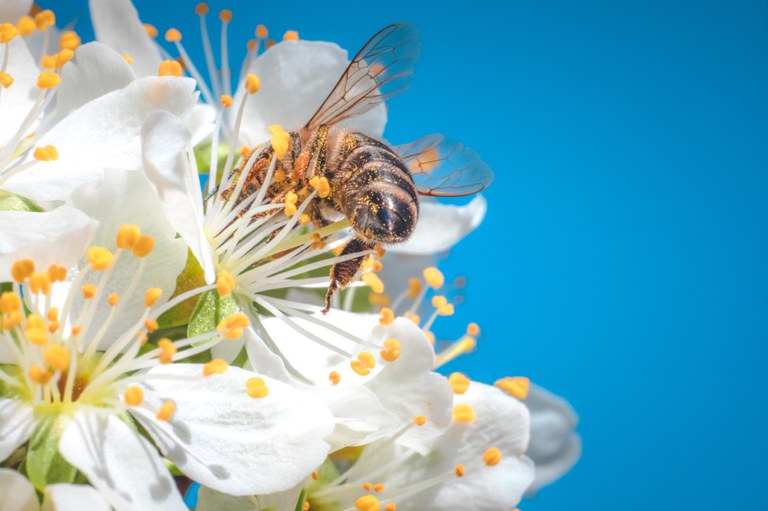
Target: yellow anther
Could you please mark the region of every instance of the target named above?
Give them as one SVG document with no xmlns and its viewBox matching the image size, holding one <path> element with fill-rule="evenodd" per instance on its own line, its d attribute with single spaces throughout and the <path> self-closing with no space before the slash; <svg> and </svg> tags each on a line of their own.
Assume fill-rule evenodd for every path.
<svg viewBox="0 0 768 511">
<path fill-rule="evenodd" d="M 174 401 L 167 400 L 162 404 L 160 408 L 156 414 L 156 418 L 161 421 L 169 421 L 173 416 L 175 412 L 176 408 Z"/>
<path fill-rule="evenodd" d="M 96 295 L 97 289 L 96 285 L 92 284 L 86 284 L 81 287 L 81 289 L 82 293 L 85 299 L 91 299 Z"/>
<path fill-rule="evenodd" d="M 311 475 L 312 479 L 316 481 L 319 479 L 319 473 L 317 471 L 313 471 Z"/>
<path fill-rule="evenodd" d="M 366 376 L 370 374 L 370 368 L 362 362 L 358 360 L 352 360 L 350 363 L 352 370 L 356 373 L 361 376 Z"/>
<path fill-rule="evenodd" d="M 252 52 L 256 50 L 257 46 L 257 42 L 255 39 L 251 39 L 249 40 L 248 40 L 246 45 L 249 52 Z"/>
<path fill-rule="evenodd" d="M 61 325 L 58 321 L 51 321 L 51 322 L 48 327 L 48 332 L 53 333 L 54 333 L 59 329 Z"/>
<path fill-rule="evenodd" d="M 242 146 L 239 150 L 239 153 L 242 158 L 247 159 L 251 156 L 253 151 L 250 147 L 246 146 Z"/>
<path fill-rule="evenodd" d="M 331 371 L 329 374 L 329 379 L 333 385 L 337 385 L 338 384 L 340 380 L 340 376 L 338 372 L 336 371 Z"/>
<path fill-rule="evenodd" d="M 50 292 L 51 282 L 49 277 L 47 273 L 39 272 L 34 272 L 30 277 L 29 283 L 32 293 L 35 294 L 41 293 L 46 295 Z"/>
<path fill-rule="evenodd" d="M 41 161 L 50 161 L 58 159 L 59 155 L 57 150 L 54 146 L 50 145 L 43 147 L 39 147 L 35 149 L 33 155 L 36 160 Z"/>
<path fill-rule="evenodd" d="M 2 318 L 2 328 L 7 329 L 12 329 L 19 325 L 23 322 L 24 318 L 23 314 L 19 311 L 15 311 Z"/>
<path fill-rule="evenodd" d="M 172 362 L 174 355 L 178 352 L 177 348 L 173 342 L 170 339 L 164 338 L 158 341 L 157 345 L 160 352 L 158 356 L 158 360 L 163 364 L 168 364 Z"/>
<path fill-rule="evenodd" d="M 133 63 L 133 59 L 131 55 L 127 53 L 126 53 L 122 55 L 123 59 L 130 65 L 134 64 Z"/>
<path fill-rule="evenodd" d="M 50 345 L 45 349 L 43 357 L 48 366 L 58 371 L 64 371 L 69 367 L 70 357 L 70 352 L 64 346 L 58 345 Z"/>
<path fill-rule="evenodd" d="M 158 71 L 158 76 L 170 76 L 181 77 L 183 73 L 182 65 L 177 61 L 173 60 L 164 60 L 160 65 Z"/>
<path fill-rule="evenodd" d="M 244 86 L 247 92 L 252 95 L 259 91 L 261 84 L 260 80 L 258 76 L 252 73 L 248 73 L 245 80 Z"/>
<path fill-rule="evenodd" d="M 0 72 L 0 85 L 2 85 L 2 87 L 6 89 L 10 87 L 14 82 L 14 78 L 9 74 L 5 72 Z"/>
<path fill-rule="evenodd" d="M 22 36 L 28 36 L 32 34 L 37 28 L 35 23 L 32 17 L 25 15 L 19 21 L 16 26 L 16 27 Z"/>
<path fill-rule="evenodd" d="M 287 202 L 285 206 L 284 213 L 288 216 L 292 216 L 296 214 L 298 210 L 297 209 L 296 204 Z"/>
<path fill-rule="evenodd" d="M 526 377 L 505 377 L 495 382 L 494 385 L 509 394 L 519 399 L 525 399 L 528 394 L 530 386 L 530 380 Z"/>
<path fill-rule="evenodd" d="M 472 322 L 474 323 L 470 323 L 467 327 L 466 334 L 471 336 L 476 337 L 480 334 L 480 328 L 477 323 Z"/>
<path fill-rule="evenodd" d="M 220 99 L 220 104 L 221 102 L 222 107 L 227 108 L 231 107 L 233 100 L 232 96 L 228 95 L 222 95 Z"/>
<path fill-rule="evenodd" d="M 22 259 L 14 262 L 11 268 L 11 274 L 14 280 L 18 283 L 22 283 L 33 273 L 35 268 L 34 263 L 31 259 Z"/>
<path fill-rule="evenodd" d="M 266 26 L 262 24 L 258 24 L 256 28 L 255 33 L 256 37 L 263 39 L 264 39 L 268 37 L 268 30 Z"/>
<path fill-rule="evenodd" d="M 140 405 L 143 401 L 143 389 L 138 386 L 132 386 L 127 388 L 124 392 L 124 400 L 127 406 L 131 407 L 135 407 Z"/>
<path fill-rule="evenodd" d="M 20 311 L 22 306 L 22 302 L 21 298 L 17 293 L 13 292 L 3 292 L 0 295 L 0 312 L 4 314 L 10 314 L 14 312 Z"/>
<path fill-rule="evenodd" d="M 241 337 L 244 329 L 250 326 L 250 321 L 246 315 L 241 313 L 235 313 L 220 321 L 216 328 L 224 338 L 231 339 L 237 339 Z"/>
<path fill-rule="evenodd" d="M 309 182 L 310 186 L 318 190 L 318 196 L 321 198 L 325 198 L 329 196 L 330 192 L 330 185 L 326 177 L 314 176 Z"/>
<path fill-rule="evenodd" d="M 376 362 L 375 357 L 371 353 L 367 352 L 361 352 L 357 357 L 359 361 L 366 365 L 370 369 L 374 369 Z"/>
<path fill-rule="evenodd" d="M 167 30 L 165 34 L 165 37 L 166 41 L 171 42 L 177 42 L 181 41 L 182 37 L 181 33 L 178 29 L 174 28 L 170 28 L 172 29 Z"/>
<path fill-rule="evenodd" d="M 28 374 L 31 380 L 36 383 L 43 385 L 47 384 L 51 380 L 52 374 L 44 369 L 40 366 L 36 364 L 32 364 L 29 369 Z"/>
<path fill-rule="evenodd" d="M 449 381 L 452 387 L 454 394 L 460 395 L 465 393 L 468 389 L 470 385 L 471 381 L 464 374 L 457 372 L 453 372 L 449 377 Z"/>
<path fill-rule="evenodd" d="M 456 465 L 455 470 L 455 475 L 458 477 L 463 477 L 465 473 L 465 468 L 463 464 L 458 464 L 460 465 Z"/>
<path fill-rule="evenodd" d="M 488 449 L 487 449 L 483 455 L 483 459 L 484 463 L 488 466 L 496 466 L 501 462 L 502 458 L 502 454 L 498 448 L 493 447 Z"/>
<path fill-rule="evenodd" d="M 427 420 L 427 418 L 423 415 L 419 415 L 414 418 L 414 423 L 418 426 L 422 426 L 426 424 Z"/>
<path fill-rule="evenodd" d="M 272 125 L 268 128 L 271 134 L 270 141 L 271 145 L 275 152 L 278 158 L 282 160 L 288 148 L 290 140 L 290 134 L 284 130 L 280 125 Z"/>
<path fill-rule="evenodd" d="M 439 308 L 444 306 L 448 303 L 446 297 L 439 295 L 433 297 L 431 302 L 434 307 L 439 309 Z"/>
<path fill-rule="evenodd" d="M 298 221 L 300 225 L 307 225 L 310 221 L 311 220 L 309 215 L 305 213 L 304 213 L 302 214 L 301 214 Z"/>
<path fill-rule="evenodd" d="M 145 30 L 145 31 L 150 38 L 156 38 L 158 35 L 158 30 L 154 25 L 148 24 L 144 24 L 143 26 Z"/>
<path fill-rule="evenodd" d="M 380 259 L 384 258 L 386 254 L 386 249 L 381 245 L 377 244 L 374 248 L 377 257 Z"/>
<path fill-rule="evenodd" d="M 477 417 L 475 412 L 473 408 L 468 404 L 458 404 L 453 407 L 453 418 L 454 422 L 461 423 L 470 423 L 475 421 Z"/>
<path fill-rule="evenodd" d="M 207 363 L 203 367 L 203 375 L 207 377 L 216 374 L 220 374 L 225 372 L 228 368 L 227 362 L 222 359 L 214 359 Z"/>
<path fill-rule="evenodd" d="M 369 304 L 376 305 L 384 307 L 388 307 L 391 302 L 389 295 L 382 293 L 373 293 L 373 292 L 369 294 Z"/>
<path fill-rule="evenodd" d="M 355 509 L 359 511 L 380 511 L 381 505 L 379 499 L 372 495 L 366 495 L 359 498 L 355 501 Z"/>
<path fill-rule="evenodd" d="M 147 308 L 152 307 L 162 294 L 162 289 L 158 288 L 151 288 L 146 291 L 145 296 L 145 305 Z"/>
<path fill-rule="evenodd" d="M 281 183 L 285 181 L 286 181 L 287 177 L 285 173 L 282 169 L 277 169 L 274 173 L 274 178 L 276 182 Z"/>
<path fill-rule="evenodd" d="M 302 506 L 302 511 L 310 511 L 311 506 L 309 502 L 307 501 L 305 501 Z"/>
<path fill-rule="evenodd" d="M 297 31 L 293 30 L 289 30 L 284 33 L 283 37 L 283 41 L 298 41 L 299 39 L 299 35 Z"/>
<path fill-rule="evenodd" d="M 410 314 L 412 315 L 408 316 L 409 318 L 414 324 L 418 326 L 420 323 L 420 316 L 417 314 Z"/>
<path fill-rule="evenodd" d="M 229 9 L 224 9 L 220 11 L 219 15 L 219 19 L 224 23 L 228 23 L 232 21 L 233 15 L 232 11 Z"/>
<path fill-rule="evenodd" d="M 367 482 L 362 484 L 362 488 L 366 491 L 371 491 L 373 487 L 373 486 L 371 483 Z"/>
<path fill-rule="evenodd" d="M 380 493 L 384 491 L 385 487 L 383 484 L 379 483 L 375 485 L 374 486 L 373 488 L 375 492 Z"/>
<path fill-rule="evenodd" d="M 159 328 L 158 322 L 154 319 L 147 319 L 144 324 L 146 329 L 149 333 L 153 332 Z"/>
<path fill-rule="evenodd" d="M 209 6 L 204 2 L 201 2 L 196 5 L 195 10 L 195 14 L 199 15 L 203 15 L 208 14 L 209 10 Z"/>
<path fill-rule="evenodd" d="M 71 329 L 71 336 L 76 336 L 81 332 L 82 328 L 81 326 L 73 326 Z"/>
<path fill-rule="evenodd" d="M 384 293 L 384 284 L 378 276 L 374 273 L 367 273 L 362 276 L 361 280 L 371 288 L 373 292 L 378 293 Z"/>
<path fill-rule="evenodd" d="M 42 317 L 33 313 L 28 315 L 26 319 L 25 330 L 40 329 L 45 329 L 46 326 L 45 321 Z"/>
<path fill-rule="evenodd" d="M 65 31 L 61 36 L 59 42 L 60 48 L 74 51 L 81 45 L 82 41 L 80 37 L 76 32 L 72 31 Z"/>
<path fill-rule="evenodd" d="M 286 195 L 284 200 L 288 203 L 296 204 L 298 200 L 298 196 L 292 191 L 289 191 Z"/>
<path fill-rule="evenodd" d="M 379 321 L 380 325 L 385 326 L 390 324 L 394 321 L 395 315 L 391 309 L 384 307 L 380 312 L 380 316 Z"/>
<path fill-rule="evenodd" d="M 55 282 L 62 282 L 66 280 L 67 274 L 67 268 L 59 266 L 54 264 L 54 265 L 49 266 L 47 273 L 52 283 Z"/>
<path fill-rule="evenodd" d="M 147 235 L 141 235 L 133 248 L 132 253 L 134 257 L 139 258 L 144 258 L 150 254 L 154 248 L 155 240 L 153 236 Z"/>
<path fill-rule="evenodd" d="M 0 26 L 0 43 L 7 43 L 9 42 L 19 35 L 19 31 L 17 27 L 9 23 L 5 23 Z"/>
<path fill-rule="evenodd" d="M 120 299 L 118 294 L 116 293 L 112 293 L 108 296 L 107 300 L 110 306 L 114 306 L 118 304 Z"/>
<path fill-rule="evenodd" d="M 272 39 L 268 39 L 265 44 L 266 48 L 268 49 L 274 46 L 277 43 Z"/>
<path fill-rule="evenodd" d="M 58 320 L 58 316 L 59 310 L 55 307 L 51 307 L 46 314 L 47 319 L 50 321 L 56 321 Z"/>
<path fill-rule="evenodd" d="M 54 55 L 44 55 L 41 60 L 41 67 L 45 69 L 56 69 L 57 66 L 56 61 L 56 56 Z"/>
<path fill-rule="evenodd" d="M 389 502 L 391 503 L 387 503 L 384 508 L 384 511 L 396 511 L 396 504 L 393 502 Z"/>
<path fill-rule="evenodd" d="M 87 258 L 93 270 L 104 270 L 110 267 L 114 259 L 114 255 L 105 247 L 95 246 L 97 247 L 91 247 L 87 252 Z"/>
<path fill-rule="evenodd" d="M 449 303 L 446 304 L 438 308 L 438 314 L 441 316 L 450 316 L 454 314 L 454 305 Z"/>
<path fill-rule="evenodd" d="M 442 273 L 436 267 L 430 267 L 423 270 L 423 276 L 428 285 L 437 290 L 443 286 L 444 282 L 444 277 Z"/>
<path fill-rule="evenodd" d="M 62 67 L 74 57 L 74 51 L 70 49 L 63 49 L 55 56 L 56 60 L 56 69 L 60 69 Z"/>
<path fill-rule="evenodd" d="M 50 10 L 46 9 L 36 14 L 34 18 L 35 23 L 38 29 L 45 32 L 48 28 L 55 26 L 55 14 Z"/>
<path fill-rule="evenodd" d="M 25 328 L 25 335 L 29 342 L 36 345 L 40 346 L 48 344 L 49 340 L 48 334 L 45 328 Z"/>
<path fill-rule="evenodd" d="M 389 339 L 384 342 L 384 349 L 380 353 L 382 359 L 388 362 L 392 362 L 396 360 L 400 357 L 400 353 L 401 345 L 399 341 L 395 339 Z"/>
<path fill-rule="evenodd" d="M 218 273 L 217 280 L 217 290 L 220 296 L 224 297 L 231 294 L 235 286 L 235 282 L 234 278 L 230 272 L 226 271 L 222 271 Z"/>
<path fill-rule="evenodd" d="M 255 399 L 267 397 L 269 393 L 269 390 L 266 385 L 263 379 L 259 377 L 251 377 L 246 382 L 246 387 L 248 396 Z"/>
<path fill-rule="evenodd" d="M 129 224 L 122 224 L 118 230 L 116 242 L 118 248 L 123 249 L 132 250 L 138 242 L 141 235 L 141 231 L 140 226 Z"/>
</svg>

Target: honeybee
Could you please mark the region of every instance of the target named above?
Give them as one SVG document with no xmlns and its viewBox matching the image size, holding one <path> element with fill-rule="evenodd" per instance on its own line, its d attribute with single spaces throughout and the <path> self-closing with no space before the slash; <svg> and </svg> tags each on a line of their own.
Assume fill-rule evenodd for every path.
<svg viewBox="0 0 768 511">
<path fill-rule="evenodd" d="M 315 177 L 326 178 L 330 189 L 325 197 L 317 196 L 306 211 L 315 226 L 323 226 L 341 215 L 347 217 L 356 237 L 346 245 L 340 255 L 345 256 L 373 249 L 379 244 L 394 244 L 406 241 L 414 231 L 419 216 L 419 195 L 457 197 L 477 193 L 489 185 L 493 177 L 492 171 L 473 151 L 440 135 L 429 135 L 410 144 L 393 146 L 363 133 L 348 130 L 338 124 L 369 111 L 409 87 L 420 48 L 417 31 L 409 23 L 398 23 L 380 30 L 355 56 L 327 98 L 304 127 L 290 133 L 288 148 L 278 161 L 276 173 L 281 179 L 273 181 L 268 193 L 274 202 L 283 201 L 289 192 L 304 189 Z M 334 292 L 347 286 L 355 279 L 366 257 L 362 256 L 337 263 L 330 270 L 331 281 L 326 296 L 324 313 L 328 312 Z M 236 169 L 240 176 L 246 175 L 239 200 L 244 199 L 261 187 L 275 152 L 270 145 L 262 151 L 245 175 L 243 167 Z"/>
</svg>

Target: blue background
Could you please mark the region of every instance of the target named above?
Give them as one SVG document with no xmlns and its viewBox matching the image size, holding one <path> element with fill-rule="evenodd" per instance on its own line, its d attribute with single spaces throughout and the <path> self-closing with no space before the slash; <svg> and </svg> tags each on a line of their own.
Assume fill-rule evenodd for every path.
<svg viewBox="0 0 768 511">
<path fill-rule="evenodd" d="M 490 209 L 484 225 L 455 249 L 443 268 L 449 276 L 467 276 L 466 302 L 455 317 L 441 320 L 436 330 L 445 337 L 459 336 L 468 320 L 484 327 L 479 352 L 450 366 L 487 382 L 506 375 L 524 375 L 568 399 L 580 414 L 584 457 L 571 473 L 520 507 L 527 510 L 768 509 L 768 438 L 766 434 L 768 247 L 766 236 L 768 171 L 768 9 L 766 1 L 518 2 L 309 2 L 297 0 L 289 2 L 211 2 L 212 8 L 232 7 L 233 59 L 238 61 L 256 23 L 265 23 L 276 37 L 288 29 L 298 29 L 302 38 L 334 41 L 353 52 L 384 25 L 406 18 L 419 26 L 424 44 L 417 80 L 410 91 L 392 100 L 386 136 L 396 144 L 441 131 L 474 147 L 496 171 L 497 179 L 487 193 Z M 192 2 L 135 0 L 144 20 L 164 29 L 175 26 L 191 36 L 198 33 Z M 60 23 L 80 16 L 79 32 L 90 34 L 85 0 L 42 2 L 56 9 Z M 187 43 L 195 59 L 202 63 L 202 49 Z"/>
</svg>

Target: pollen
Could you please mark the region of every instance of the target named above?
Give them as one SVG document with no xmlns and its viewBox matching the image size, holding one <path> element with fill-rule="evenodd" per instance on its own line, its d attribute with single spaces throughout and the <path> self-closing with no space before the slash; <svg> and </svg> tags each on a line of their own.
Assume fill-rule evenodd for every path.
<svg viewBox="0 0 768 511">
<path fill-rule="evenodd" d="M 37 364 L 32 364 L 28 371 L 28 375 L 33 382 L 43 385 L 47 384 L 51 380 L 52 374 L 47 371 Z"/>
<path fill-rule="evenodd" d="M 258 92 L 261 86 L 261 82 L 259 77 L 252 73 L 248 73 L 245 80 L 244 86 L 248 94 L 252 95 Z"/>
<path fill-rule="evenodd" d="M 0 296 L 0 311 L 4 314 L 9 314 L 20 311 L 22 306 L 22 302 L 21 298 L 17 293 L 13 292 L 3 292 Z"/>
<path fill-rule="evenodd" d="M 298 221 L 300 225 L 307 225 L 310 221 L 310 217 L 308 214 L 304 213 L 302 214 L 301 214 Z"/>
<path fill-rule="evenodd" d="M 380 511 L 381 505 L 379 499 L 372 495 L 366 495 L 359 498 L 355 501 L 355 509 L 359 511 Z"/>
<path fill-rule="evenodd" d="M 271 134 L 270 143 L 278 158 L 282 160 L 288 148 L 290 139 L 290 134 L 284 130 L 280 125 L 272 125 L 268 127 Z"/>
<path fill-rule="evenodd" d="M 48 344 L 49 340 L 48 334 L 44 328 L 30 328 L 28 325 L 25 331 L 25 335 L 28 341 L 33 344 L 38 346 L 42 346 Z"/>
<path fill-rule="evenodd" d="M 509 394 L 519 399 L 525 399 L 528 395 L 530 384 L 529 378 L 525 377 L 507 377 L 496 381 L 494 385 Z"/>
<path fill-rule="evenodd" d="M 220 101 L 221 104 L 223 108 L 229 108 L 233 105 L 233 100 L 232 96 L 226 94 L 221 96 Z"/>
<path fill-rule="evenodd" d="M 155 241 L 154 237 L 147 235 L 141 235 L 133 248 L 132 253 L 134 257 L 139 258 L 143 258 L 149 255 L 154 249 Z"/>
<path fill-rule="evenodd" d="M 373 487 L 373 486 L 371 483 L 367 482 L 362 484 L 362 488 L 366 491 L 371 491 Z"/>
<path fill-rule="evenodd" d="M 156 414 L 156 418 L 161 421 L 169 421 L 173 416 L 175 412 L 176 408 L 174 401 L 166 400 Z"/>
<path fill-rule="evenodd" d="M 49 267 L 47 272 L 51 282 L 62 282 L 66 280 L 67 274 L 67 269 L 64 267 L 58 266 L 54 264 Z"/>
<path fill-rule="evenodd" d="M 268 36 L 268 30 L 266 26 L 262 24 L 258 24 L 256 28 L 255 33 L 256 37 L 263 39 L 266 39 Z"/>
<path fill-rule="evenodd" d="M 371 288 L 373 292 L 378 293 L 384 293 L 384 284 L 378 276 L 374 273 L 367 273 L 362 276 L 361 280 Z"/>
<path fill-rule="evenodd" d="M 439 295 L 437 295 L 432 298 L 431 302 L 434 307 L 439 309 L 440 308 L 444 306 L 448 303 L 446 297 Z"/>
<path fill-rule="evenodd" d="M 449 377 L 449 381 L 452 387 L 454 394 L 461 395 L 465 393 L 468 389 L 470 385 L 471 381 L 464 374 L 457 372 L 453 372 Z"/>
<path fill-rule="evenodd" d="M 230 272 L 226 271 L 220 271 L 217 277 L 217 290 L 219 295 L 223 297 L 231 294 L 235 286 L 235 282 L 234 278 Z"/>
<path fill-rule="evenodd" d="M 44 55 L 41 60 L 41 67 L 47 69 L 56 69 L 57 65 L 56 63 L 56 59 L 54 55 Z"/>
<path fill-rule="evenodd" d="M 478 324 L 473 322 L 474 323 L 470 323 L 467 327 L 466 334 L 471 336 L 476 337 L 480 334 L 480 328 Z"/>
<path fill-rule="evenodd" d="M 220 20 L 224 23 L 229 23 L 231 22 L 233 18 L 233 14 L 231 10 L 229 9 L 224 9 L 220 11 L 219 16 Z"/>
<path fill-rule="evenodd" d="M 252 155 L 252 149 L 247 146 L 243 146 L 239 149 L 239 153 L 242 158 L 247 159 Z"/>
<path fill-rule="evenodd" d="M 17 23 L 16 27 L 22 36 L 28 36 L 32 34 L 37 28 L 35 23 L 32 17 L 25 15 Z"/>
<path fill-rule="evenodd" d="M 59 40 L 59 44 L 61 49 L 65 49 L 74 51 L 81 45 L 82 41 L 80 37 L 76 32 L 72 31 L 65 31 L 61 36 Z"/>
<path fill-rule="evenodd" d="M 81 287 L 81 289 L 82 293 L 85 299 L 91 299 L 96 295 L 97 289 L 96 285 L 92 284 L 86 284 Z"/>
<path fill-rule="evenodd" d="M 158 360 L 163 364 L 168 364 L 172 362 L 174 355 L 178 352 L 177 348 L 173 342 L 170 339 L 164 338 L 158 341 L 157 345 L 160 352 L 158 356 Z"/>
<path fill-rule="evenodd" d="M 227 362 L 222 359 L 214 359 L 207 363 L 203 367 L 203 375 L 207 377 L 216 374 L 220 374 L 225 372 L 228 368 Z"/>
<path fill-rule="evenodd" d="M 71 329 L 71 336 L 76 336 L 81 332 L 82 328 L 81 326 L 73 326 Z"/>
<path fill-rule="evenodd" d="M 201 2 L 196 5 L 195 10 L 195 14 L 199 15 L 203 15 L 208 14 L 209 10 L 209 6 L 204 2 Z"/>
<path fill-rule="evenodd" d="M 389 325 L 393 322 L 395 317 L 394 312 L 390 308 L 384 307 L 380 312 L 380 316 L 379 321 L 380 325 L 385 326 Z"/>
<path fill-rule="evenodd" d="M 147 319 L 144 324 L 146 329 L 149 333 L 153 332 L 158 329 L 159 326 L 157 321 L 154 319 Z"/>
<path fill-rule="evenodd" d="M 66 348 L 60 345 L 51 345 L 45 349 L 43 357 L 48 366 L 58 371 L 63 371 L 68 368 L 70 360 L 70 353 Z"/>
<path fill-rule="evenodd" d="M 373 488 L 375 492 L 379 493 L 383 492 L 385 488 L 384 484 L 379 483 L 375 485 L 374 486 Z"/>
<path fill-rule="evenodd" d="M 390 296 L 386 294 L 382 293 L 373 293 L 373 292 L 369 294 L 369 304 L 376 305 L 384 307 L 388 307 L 391 302 Z"/>
<path fill-rule="evenodd" d="M 336 371 L 331 371 L 329 374 L 329 380 L 331 381 L 332 385 L 337 385 L 340 381 L 340 376 L 338 372 Z"/>
<path fill-rule="evenodd" d="M 0 43 L 7 43 L 9 42 L 19 35 L 19 30 L 13 25 L 9 23 L 4 24 L 0 25 Z"/>
<path fill-rule="evenodd" d="M 126 389 L 124 393 L 124 400 L 127 406 L 131 407 L 135 407 L 140 405 L 143 401 L 143 389 L 138 386 L 131 386 Z"/>
<path fill-rule="evenodd" d="M 299 36 L 298 31 L 293 30 L 289 30 L 284 33 L 283 37 L 283 41 L 297 41 L 299 40 Z"/>
<path fill-rule="evenodd" d="M 380 352 L 381 358 L 388 362 L 393 362 L 400 357 L 400 353 L 401 345 L 399 341 L 395 339 L 389 339 L 384 342 L 384 349 Z"/>
<path fill-rule="evenodd" d="M 87 258 L 93 270 L 104 270 L 110 267 L 114 259 L 114 255 L 105 247 L 95 246 L 97 247 L 91 247 L 87 252 Z"/>
<path fill-rule="evenodd" d="M 38 29 L 45 32 L 48 28 L 55 26 L 55 14 L 50 10 L 46 9 L 36 14 L 34 18 L 35 23 Z"/>
<path fill-rule="evenodd" d="M 237 339 L 241 337 L 243 332 L 243 328 L 247 328 L 250 324 L 250 321 L 246 315 L 241 313 L 236 313 L 231 315 L 219 322 L 217 329 L 225 339 Z"/>
<path fill-rule="evenodd" d="M 145 306 L 148 308 L 152 307 L 157 300 L 159 299 L 162 294 L 162 289 L 158 288 L 151 288 L 146 291 L 145 296 Z"/>
<path fill-rule="evenodd" d="M 316 481 L 319 479 L 319 473 L 317 471 L 313 471 L 311 475 L 312 479 Z"/>
<path fill-rule="evenodd" d="M 15 81 L 13 77 L 9 74 L 5 72 L 0 72 L 0 84 L 3 88 L 8 89 L 14 82 Z"/>
<path fill-rule="evenodd" d="M 178 29 L 174 28 L 170 28 L 172 29 L 167 30 L 165 34 L 165 37 L 166 41 L 171 42 L 177 42 L 181 41 L 182 37 L 181 33 Z"/>
<path fill-rule="evenodd" d="M 495 466 L 499 464 L 502 459 L 502 455 L 499 449 L 495 447 L 490 447 L 492 448 L 487 449 L 483 455 L 483 459 L 484 463 L 488 466 Z"/>
<path fill-rule="evenodd" d="M 427 267 L 423 272 L 423 276 L 425 280 L 429 286 L 436 290 L 441 288 L 444 283 L 444 277 L 442 273 L 437 268 L 433 267 Z"/>
<path fill-rule="evenodd" d="M 269 390 L 266 385 L 263 379 L 259 377 L 252 377 L 247 380 L 245 385 L 246 387 L 248 396 L 252 398 L 259 399 L 268 396 Z"/>
<path fill-rule="evenodd" d="M 463 477 L 465 473 L 465 468 L 463 464 L 458 464 L 460 465 L 456 465 L 455 470 L 455 475 L 458 477 Z"/>
<path fill-rule="evenodd" d="M 43 147 L 39 147 L 35 149 L 33 155 L 36 160 L 45 162 L 50 161 L 57 160 L 59 156 L 57 149 L 53 145 Z"/>
<path fill-rule="evenodd" d="M 47 273 L 39 272 L 34 272 L 30 277 L 29 283 L 31 292 L 35 294 L 41 293 L 46 295 L 50 292 L 51 282 L 49 277 Z"/>
<path fill-rule="evenodd" d="M 31 259 L 22 259 L 13 263 L 11 269 L 11 273 L 14 280 L 19 283 L 23 282 L 33 273 L 35 268 L 34 263 Z"/>
<path fill-rule="evenodd" d="M 396 504 L 392 502 L 386 504 L 384 510 L 387 511 L 395 511 L 396 509 Z"/>
<path fill-rule="evenodd" d="M 363 352 L 358 355 L 358 359 L 350 361 L 350 366 L 354 372 L 361 376 L 367 376 L 372 368 L 375 367 L 375 361 L 374 356 L 367 352 Z"/>
<path fill-rule="evenodd" d="M 145 30 L 145 31 L 149 37 L 155 39 L 158 35 L 158 30 L 154 25 L 148 24 L 144 24 L 143 26 Z"/>
<path fill-rule="evenodd" d="M 285 206 L 284 213 L 288 216 L 292 216 L 296 214 L 298 210 L 295 204 L 293 203 L 287 202 Z"/>
<path fill-rule="evenodd" d="M 164 60 L 160 65 L 158 71 L 158 76 L 170 76 L 181 77 L 183 73 L 182 65 L 177 61 L 173 60 Z"/>
<path fill-rule="evenodd" d="M 133 59 L 131 55 L 127 53 L 126 53 L 122 55 L 123 59 L 125 60 L 127 64 L 132 65 L 133 63 Z"/>
<path fill-rule="evenodd" d="M 461 423 L 470 423 L 475 421 L 477 417 L 475 412 L 473 408 L 468 404 L 458 404 L 453 407 L 453 418 L 454 422 Z"/>
<path fill-rule="evenodd" d="M 318 196 L 321 198 L 325 198 L 329 196 L 331 190 L 330 185 L 326 177 L 316 176 L 309 180 L 309 184 L 318 191 Z"/>
<path fill-rule="evenodd" d="M 419 415 L 414 418 L 414 423 L 418 426 L 422 426 L 426 424 L 427 420 L 427 418 L 423 415 Z"/>
<path fill-rule="evenodd" d="M 37 87 L 41 89 L 49 89 L 55 87 L 61 83 L 61 77 L 57 74 L 53 72 L 45 71 L 39 74 L 37 82 Z"/>
</svg>

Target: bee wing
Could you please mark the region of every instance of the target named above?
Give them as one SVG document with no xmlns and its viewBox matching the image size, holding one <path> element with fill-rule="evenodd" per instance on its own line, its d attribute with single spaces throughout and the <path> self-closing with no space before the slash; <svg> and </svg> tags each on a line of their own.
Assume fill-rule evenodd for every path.
<svg viewBox="0 0 768 511">
<path fill-rule="evenodd" d="M 416 29 L 410 24 L 401 22 L 387 27 L 378 32 L 356 55 L 329 95 L 308 123 L 307 128 L 315 129 L 324 124 L 333 125 L 344 120 L 360 115 L 383 103 L 386 99 L 400 93 L 410 85 L 415 65 L 418 59 L 420 44 Z"/>
<path fill-rule="evenodd" d="M 412 143 L 394 147 L 411 172 L 419 194 L 432 196 L 455 197 L 471 195 L 481 191 L 490 185 L 493 179 L 493 172 L 482 160 L 477 153 L 460 143 L 446 138 L 442 135 L 432 133 Z"/>
</svg>

